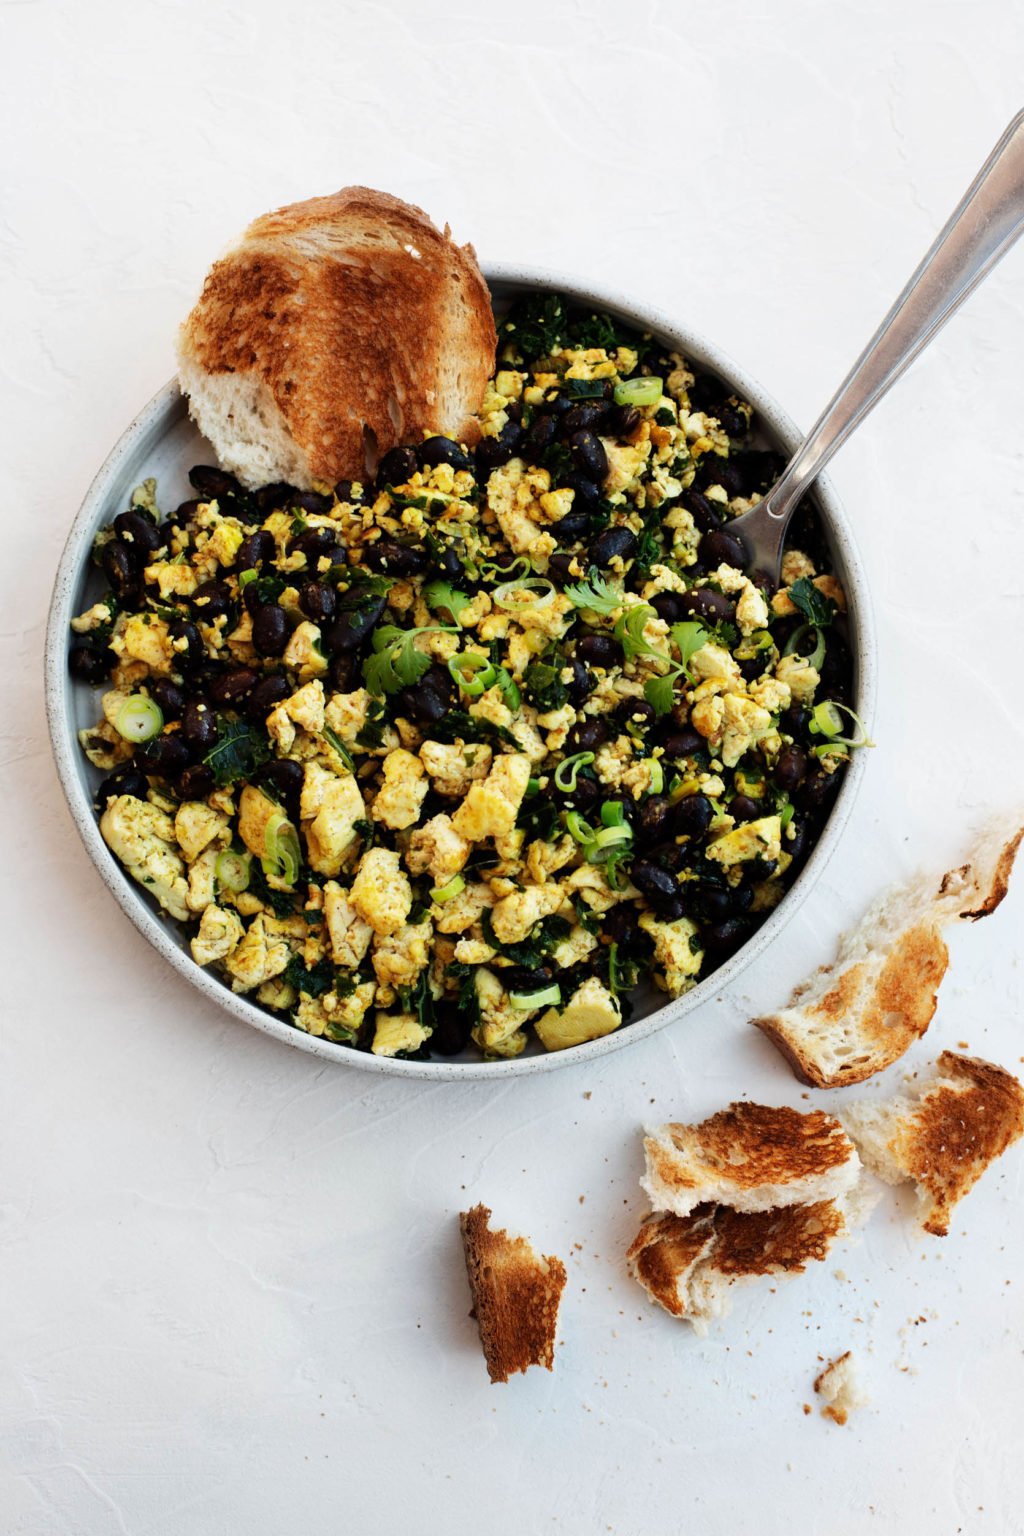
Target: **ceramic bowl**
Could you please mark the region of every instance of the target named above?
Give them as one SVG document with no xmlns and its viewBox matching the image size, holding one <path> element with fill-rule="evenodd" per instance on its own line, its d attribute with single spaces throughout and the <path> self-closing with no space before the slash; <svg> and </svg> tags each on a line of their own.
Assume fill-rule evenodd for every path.
<svg viewBox="0 0 1024 1536">
<path fill-rule="evenodd" d="M 371 1072 L 448 1081 L 525 1075 L 583 1063 L 689 1021 L 773 943 L 814 887 L 849 821 L 869 754 L 854 754 L 824 831 L 793 887 L 747 943 L 686 995 L 671 1002 L 652 989 L 640 998 L 635 1021 L 600 1039 L 556 1053 L 526 1054 L 513 1060 L 447 1059 L 421 1062 L 382 1058 L 306 1034 L 231 991 L 224 981 L 193 963 L 182 928 L 164 916 L 110 854 L 99 833 L 91 798 L 99 777 L 79 748 L 76 731 L 96 722 L 98 692 L 68 677 L 69 621 L 102 591 L 90 558 L 94 535 L 126 505 L 131 489 L 144 478 L 156 475 L 161 505 L 171 508 L 191 494 L 186 472 L 193 463 L 212 460 L 212 451 L 189 420 L 175 380 L 156 395 L 124 432 L 93 481 L 70 532 L 58 572 L 49 615 L 46 652 L 46 690 L 49 724 L 56 764 L 74 822 L 101 877 L 122 910 L 183 981 L 239 1019 L 290 1046 L 349 1067 Z M 764 439 L 788 457 L 800 440 L 800 432 L 773 399 L 715 346 L 687 325 L 642 303 L 562 275 L 526 267 L 492 266 L 486 271 L 496 306 L 525 290 L 558 291 L 579 302 L 609 311 L 640 331 L 648 331 L 701 367 L 718 375 L 755 407 Z M 867 724 L 872 720 L 875 682 L 875 643 L 867 583 L 844 512 L 827 479 L 822 478 L 815 491 L 835 569 L 849 597 L 849 638 L 854 660 L 856 709 Z"/>
</svg>

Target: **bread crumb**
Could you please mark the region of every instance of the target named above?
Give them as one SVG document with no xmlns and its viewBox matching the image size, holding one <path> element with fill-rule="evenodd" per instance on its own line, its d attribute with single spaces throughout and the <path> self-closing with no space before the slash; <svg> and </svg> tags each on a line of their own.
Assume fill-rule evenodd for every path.
<svg viewBox="0 0 1024 1536">
<path fill-rule="evenodd" d="M 848 1350 L 827 1364 L 814 1380 L 814 1391 L 825 1400 L 821 1410 L 822 1415 L 831 1419 L 838 1425 L 843 1426 L 847 1423 L 850 1411 L 866 1404 L 867 1399 L 858 1385 L 852 1353 Z"/>
</svg>

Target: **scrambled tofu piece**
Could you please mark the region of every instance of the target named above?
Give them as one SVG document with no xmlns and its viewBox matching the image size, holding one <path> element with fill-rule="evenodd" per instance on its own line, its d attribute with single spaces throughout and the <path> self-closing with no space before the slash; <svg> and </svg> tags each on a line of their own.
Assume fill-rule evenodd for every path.
<svg viewBox="0 0 1024 1536">
<path fill-rule="evenodd" d="M 492 472 L 487 484 L 487 501 L 509 546 L 515 554 L 529 554 L 534 564 L 547 558 L 556 548 L 555 540 L 541 528 L 542 523 L 548 520 L 548 515 L 540 503 L 540 497 L 550 490 L 550 475 L 545 469 L 529 469 L 520 458 L 512 458 L 508 463 Z"/>
<path fill-rule="evenodd" d="M 372 964 L 381 988 L 381 1001 L 388 1003 L 398 988 L 414 986 L 416 979 L 429 962 L 432 923 L 427 919 L 419 924 L 405 924 L 390 935 L 377 935 L 373 942 Z"/>
<path fill-rule="evenodd" d="M 419 756 L 438 793 L 449 798 L 463 797 L 473 783 L 485 779 L 491 768 L 493 752 L 489 745 L 477 743 L 461 744 L 446 744 L 428 740 L 420 745 Z"/>
<path fill-rule="evenodd" d="M 371 848 L 364 853 L 350 893 L 350 900 L 357 912 L 373 929 L 375 933 L 386 936 L 394 933 L 405 924 L 412 906 L 412 891 L 409 881 L 401 870 L 398 852 L 381 848 Z"/>
<path fill-rule="evenodd" d="M 597 978 L 589 978 L 577 989 L 561 1012 L 551 1007 L 534 1024 L 535 1031 L 545 1048 L 550 1051 L 565 1049 L 605 1035 L 617 1029 L 623 1020 L 619 1003 Z"/>
<path fill-rule="evenodd" d="M 71 629 L 78 634 L 85 634 L 92 633 L 105 626 L 112 624 L 114 617 L 113 611 L 106 600 L 101 600 L 82 613 L 71 620 Z"/>
<path fill-rule="evenodd" d="M 748 695 L 757 705 L 771 713 L 778 713 L 788 708 L 791 702 L 791 692 L 789 684 L 776 678 L 763 677 L 751 683 L 748 688 Z"/>
<path fill-rule="evenodd" d="M 463 868 L 470 854 L 472 845 L 456 832 L 450 816 L 441 812 L 411 834 L 405 856 L 407 866 L 413 874 L 420 875 L 429 870 L 436 886 L 445 886 Z"/>
<path fill-rule="evenodd" d="M 709 844 L 705 853 L 708 859 L 727 867 L 752 859 L 778 860 L 781 852 L 781 823 L 779 815 L 775 814 L 739 824 Z"/>
<path fill-rule="evenodd" d="M 252 921 L 241 940 L 225 961 L 225 967 L 233 979 L 233 991 L 248 992 L 280 975 L 284 971 L 293 955 L 299 952 L 306 930 L 305 921 L 300 917 L 278 919 L 267 913 L 260 913 Z"/>
<path fill-rule="evenodd" d="M 374 930 L 360 916 L 348 898 L 348 894 L 336 881 L 328 881 L 323 888 L 323 910 L 333 960 L 340 967 L 355 970 L 360 964 L 368 951 Z"/>
<path fill-rule="evenodd" d="M 494 905 L 494 897 L 488 885 L 481 883 L 467 884 L 463 890 L 439 908 L 435 908 L 435 927 L 438 932 L 444 934 L 462 933 L 479 922 L 483 912 Z"/>
<path fill-rule="evenodd" d="M 220 850 L 215 846 L 205 850 L 191 864 L 188 869 L 188 890 L 186 900 L 191 913 L 200 913 L 209 905 L 217 900 L 218 894 L 215 870 Z M 237 904 L 240 898 L 235 898 Z"/>
<path fill-rule="evenodd" d="M 738 693 L 727 693 L 719 701 L 722 707 L 720 751 L 723 763 L 728 767 L 734 767 L 741 757 L 772 728 L 771 714 L 752 699 Z M 692 716 L 697 729 L 702 729 L 696 723 L 696 709 Z"/>
<path fill-rule="evenodd" d="M 789 587 L 802 577 L 813 579 L 816 574 L 816 567 L 808 555 L 799 549 L 789 548 L 783 554 L 781 564 L 781 578 L 783 586 Z"/>
<path fill-rule="evenodd" d="M 230 824 L 228 818 L 201 801 L 185 801 L 178 807 L 174 822 L 175 837 L 188 862 L 192 863 L 210 844 L 215 843 L 220 848 L 227 847 L 231 840 Z"/>
<path fill-rule="evenodd" d="M 554 913 L 565 903 L 565 896 L 560 886 L 553 881 L 542 885 L 529 886 L 498 901 L 493 910 L 492 922 L 495 935 L 501 944 L 515 944 L 523 941 L 537 922 Z"/>
<path fill-rule="evenodd" d="M 720 680 L 728 684 L 734 685 L 741 682 L 741 672 L 738 664 L 729 651 L 725 647 L 709 641 L 692 654 L 689 665 L 690 673 L 696 682 L 712 679 Z"/>
<path fill-rule="evenodd" d="M 107 844 L 135 880 L 146 887 L 163 908 L 181 922 L 190 916 L 187 901 L 188 888 L 184 875 L 184 864 L 175 846 L 173 822 L 165 813 L 147 802 L 128 795 L 119 795 L 109 800 L 100 822 L 100 831 Z"/>
<path fill-rule="evenodd" d="M 609 496 L 628 491 L 639 479 L 650 451 L 649 442 L 635 446 L 620 445 L 608 438 L 602 438 L 608 462 L 608 471 L 604 484 L 604 495 Z"/>
<path fill-rule="evenodd" d="M 326 704 L 325 717 L 326 723 L 345 745 L 352 746 L 361 731 L 365 728 L 372 699 L 367 690 L 361 688 L 350 693 L 333 693 Z"/>
<path fill-rule="evenodd" d="M 495 973 L 483 966 L 474 973 L 474 984 L 481 1022 L 472 1030 L 472 1038 L 479 1047 L 489 1054 L 505 1057 L 513 1057 L 521 1054 L 526 1044 L 526 1035 L 521 1026 L 531 1017 L 531 1011 L 513 1009 L 507 993 Z"/>
<path fill-rule="evenodd" d="M 319 627 L 308 620 L 303 620 L 291 634 L 284 653 L 283 660 L 285 665 L 295 671 L 303 678 L 318 678 L 327 673 L 328 664 L 320 645 L 321 636 Z"/>
<path fill-rule="evenodd" d="M 315 764 L 306 763 L 301 806 L 310 867 L 316 872 L 333 876 L 338 874 L 345 857 L 358 837 L 356 823 L 365 819 L 366 811 L 358 781 L 350 774 L 325 776 L 325 771 Z M 314 811 L 310 820 L 306 819 L 306 809 Z"/>
<path fill-rule="evenodd" d="M 820 682 L 820 674 L 807 658 L 793 654 L 786 656 L 782 656 L 775 667 L 776 678 L 789 687 L 792 698 L 802 705 L 810 704 L 813 700 L 815 692 Z"/>
<path fill-rule="evenodd" d="M 325 697 L 323 685 L 318 677 L 300 687 L 294 694 L 270 711 L 266 719 L 266 729 L 283 754 L 290 751 L 296 739 L 296 726 L 314 735 L 323 732 L 325 721 Z"/>
<path fill-rule="evenodd" d="M 513 830 L 531 773 L 530 759 L 524 754 L 503 754 L 496 759 L 485 781 L 472 783 L 464 800 L 452 820 L 456 831 L 471 843 L 502 836 Z"/>
<path fill-rule="evenodd" d="M 177 564 L 172 561 L 150 563 L 145 572 L 145 582 L 156 585 L 160 599 L 165 602 L 172 597 L 187 597 L 194 593 L 199 583 L 192 568 L 185 564 Z"/>
<path fill-rule="evenodd" d="M 371 1047 L 372 1053 L 379 1056 L 393 1057 L 401 1053 L 414 1052 L 429 1038 L 430 1030 L 423 1026 L 414 1015 L 406 1013 L 390 1014 L 378 1012 L 374 1037 Z"/>
<path fill-rule="evenodd" d="M 573 926 L 569 935 L 556 946 L 552 953 L 552 957 L 557 965 L 562 968 L 568 968 L 585 959 L 598 945 L 597 937 L 581 925 Z"/>
<path fill-rule="evenodd" d="M 246 784 L 242 791 L 239 804 L 239 835 L 251 853 L 256 857 L 262 859 L 268 856 L 266 836 L 267 828 L 271 821 L 283 814 L 281 808 L 254 785 Z"/>
<path fill-rule="evenodd" d="M 608 884 L 601 867 L 586 863 L 574 870 L 563 880 L 562 885 L 567 894 L 579 893 L 589 908 L 596 913 L 602 914 L 621 901 L 636 898 L 640 893 L 628 882 L 621 891 L 614 891 Z"/>
<path fill-rule="evenodd" d="M 549 876 L 562 868 L 574 858 L 578 850 L 578 846 L 570 835 L 564 834 L 551 843 L 538 839 L 530 844 L 526 859 L 526 867 L 530 878 L 536 885 L 543 885 Z"/>
<path fill-rule="evenodd" d="M 198 932 L 190 941 L 191 956 L 201 967 L 226 958 L 232 954 L 243 936 L 243 925 L 237 913 L 211 903 L 204 908 Z"/>
<path fill-rule="evenodd" d="M 701 967 L 703 952 L 699 945 L 696 925 L 686 917 L 670 922 L 661 921 L 652 912 L 644 912 L 639 919 L 639 926 L 652 938 L 655 948 L 655 961 L 664 971 L 665 987 L 672 997 L 678 997 L 692 987 Z"/>
<path fill-rule="evenodd" d="M 151 613 L 133 615 L 121 630 L 113 636 L 110 643 L 111 647 L 121 658 L 143 662 L 153 674 L 165 675 L 173 669 L 177 660 L 177 653 L 166 622 Z"/>
<path fill-rule="evenodd" d="M 393 830 L 402 830 L 415 825 L 429 787 L 423 765 L 418 757 L 400 747 L 388 753 L 383 764 L 384 783 L 370 807 L 373 820 L 380 821 Z"/>
<path fill-rule="evenodd" d="M 331 991 L 316 999 L 302 993 L 292 1019 L 295 1024 L 309 1034 L 339 1042 L 351 1042 L 357 1035 L 368 1008 L 374 1000 L 376 988 L 374 982 L 360 983 L 353 991 L 343 996 Z"/>
<path fill-rule="evenodd" d="M 763 594 L 743 572 L 723 563 L 714 573 L 714 577 L 723 592 L 729 594 L 739 594 L 736 607 L 737 623 L 743 635 L 750 635 L 754 630 L 765 628 L 769 621 L 769 609 Z"/>
<path fill-rule="evenodd" d="M 453 957 L 455 962 L 476 966 L 489 964 L 495 957 L 497 953 L 493 946 L 480 939 L 470 937 L 461 939 L 455 945 Z"/>
</svg>

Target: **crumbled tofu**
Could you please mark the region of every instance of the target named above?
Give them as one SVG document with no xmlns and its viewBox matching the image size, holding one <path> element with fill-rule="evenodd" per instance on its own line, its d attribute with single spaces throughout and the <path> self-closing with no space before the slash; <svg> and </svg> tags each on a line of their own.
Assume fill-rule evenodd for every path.
<svg viewBox="0 0 1024 1536">
<path fill-rule="evenodd" d="M 111 639 L 111 647 L 119 656 L 143 662 L 153 673 L 165 675 L 174 668 L 177 658 L 175 643 L 170 636 L 168 624 L 154 615 L 148 613 L 131 616 L 122 630 Z"/>
<path fill-rule="evenodd" d="M 456 831 L 449 815 L 442 813 L 430 819 L 421 827 L 415 829 L 410 837 L 405 856 L 407 866 L 412 873 L 419 875 L 429 870 L 436 886 L 446 885 L 464 867 L 473 846 Z"/>
<path fill-rule="evenodd" d="M 486 778 L 492 764 L 493 752 L 489 745 L 477 743 L 459 744 L 447 744 L 427 740 L 419 748 L 419 756 L 438 793 L 449 798 L 463 797 L 473 783 Z"/>
<path fill-rule="evenodd" d="M 605 1035 L 617 1029 L 623 1020 L 618 1002 L 596 977 L 591 977 L 579 987 L 561 1012 L 551 1008 L 535 1021 L 534 1030 L 548 1051 L 565 1049 Z"/>
<path fill-rule="evenodd" d="M 323 776 L 317 765 L 306 763 L 303 790 L 303 820 L 310 866 L 317 872 L 333 876 L 339 873 L 346 856 L 359 836 L 356 824 L 366 819 L 366 810 L 357 780 L 351 774 Z M 311 820 L 305 820 L 305 810 L 315 804 L 317 808 Z"/>
<path fill-rule="evenodd" d="M 177 809 L 174 822 L 175 839 L 190 864 L 213 842 L 222 849 L 231 842 L 230 822 L 228 818 L 201 801 L 185 801 Z"/>
<path fill-rule="evenodd" d="M 471 843 L 505 835 L 514 827 L 530 776 L 531 768 L 529 757 L 521 754 L 503 754 L 497 758 L 484 781 L 472 783 L 464 801 L 453 818 L 454 829 Z"/>
<path fill-rule="evenodd" d="M 268 856 L 266 836 L 268 825 L 283 814 L 279 806 L 254 785 L 246 784 L 242 791 L 239 804 L 239 835 L 246 846 L 255 857 L 262 859 Z"/>
<path fill-rule="evenodd" d="M 184 875 L 184 864 L 174 844 L 174 827 L 169 817 L 155 806 L 129 795 L 119 795 L 109 800 L 100 822 L 101 834 L 113 853 L 125 866 L 131 876 L 148 890 L 165 910 L 178 920 L 185 921 L 189 915 L 187 900 L 188 887 Z"/>
<path fill-rule="evenodd" d="M 347 745 L 352 746 L 360 732 L 365 728 L 372 699 L 367 690 L 359 689 L 350 693 L 335 693 L 330 696 L 325 709 L 325 723 Z"/>
<path fill-rule="evenodd" d="M 529 1011 L 513 1009 L 507 993 L 495 973 L 482 966 L 474 974 L 474 986 L 480 1013 L 480 1022 L 472 1031 L 473 1040 L 488 1054 L 506 1057 L 518 1056 L 526 1046 L 526 1036 L 521 1026 L 532 1016 Z"/>
<path fill-rule="evenodd" d="M 698 942 L 696 924 L 684 917 L 668 923 L 660 920 L 652 913 L 644 912 L 639 919 L 639 926 L 652 938 L 655 948 L 655 961 L 663 969 L 666 989 L 672 997 L 678 997 L 693 986 L 701 965 L 703 954 Z"/>
<path fill-rule="evenodd" d="M 237 913 L 211 903 L 204 908 L 198 932 L 190 941 L 191 956 L 201 967 L 226 958 L 232 954 L 243 936 L 243 926 Z"/>
<path fill-rule="evenodd" d="M 418 1021 L 416 1017 L 408 1013 L 389 1014 L 378 1012 L 374 1037 L 371 1047 L 372 1053 L 379 1056 L 393 1057 L 401 1053 L 416 1051 L 429 1037 L 430 1031 Z"/>
<path fill-rule="evenodd" d="M 389 989 L 391 994 L 400 987 L 411 987 L 428 963 L 432 928 L 431 920 L 427 919 L 419 924 L 404 924 L 390 935 L 379 935 L 374 939 L 372 961 L 375 973 L 382 989 Z M 382 1001 L 390 1001 L 387 996 Z"/>
<path fill-rule="evenodd" d="M 300 918 L 278 920 L 268 913 L 260 913 L 252 921 L 241 940 L 225 961 L 225 967 L 233 978 L 233 991 L 246 992 L 280 975 L 284 971 L 293 955 L 298 952 L 305 934 L 305 922 Z"/>
<path fill-rule="evenodd" d="M 792 698 L 802 705 L 811 703 L 820 681 L 820 674 L 807 658 L 793 654 L 781 657 L 775 668 L 776 678 L 789 687 Z"/>
<path fill-rule="evenodd" d="M 515 944 L 523 941 L 537 922 L 554 913 L 565 903 L 565 896 L 559 885 L 553 881 L 543 885 L 527 887 L 498 901 L 492 912 L 492 922 L 495 935 L 501 944 Z"/>
<path fill-rule="evenodd" d="M 419 758 L 402 747 L 388 753 L 383 765 L 384 782 L 371 807 L 371 817 L 396 831 L 416 825 L 421 807 L 429 787 L 423 765 Z"/>
<path fill-rule="evenodd" d="M 464 890 L 435 910 L 434 918 L 436 930 L 443 934 L 463 933 L 479 922 L 483 912 L 494 905 L 494 897 L 488 885 L 481 883 L 467 884 Z"/>
<path fill-rule="evenodd" d="M 327 670 L 327 661 L 320 644 L 320 630 L 318 625 L 310 623 L 308 619 L 303 619 L 302 623 L 292 630 L 291 638 L 285 647 L 284 656 L 284 664 L 302 677 L 322 677 Z"/>
<path fill-rule="evenodd" d="M 409 881 L 401 870 L 397 851 L 380 848 L 370 848 L 363 854 L 350 894 L 351 903 L 362 918 L 380 935 L 388 935 L 397 931 L 406 921 L 412 906 L 412 891 Z"/>
<path fill-rule="evenodd" d="M 708 845 L 705 855 L 708 859 L 727 867 L 755 858 L 778 860 L 781 850 L 781 818 L 777 814 L 741 823 Z"/>
<path fill-rule="evenodd" d="M 348 894 L 336 881 L 328 881 L 323 888 L 324 916 L 333 959 L 338 966 L 348 969 L 356 969 L 367 953 L 374 930 L 360 916 L 348 898 Z"/>
<path fill-rule="evenodd" d="M 552 957 L 559 968 L 568 968 L 582 961 L 597 947 L 598 941 L 596 936 L 580 925 L 575 925 L 565 939 L 560 942 L 552 952 Z"/>
<path fill-rule="evenodd" d="M 529 469 L 520 458 L 515 458 L 492 472 L 487 484 L 487 503 L 497 520 L 505 539 L 515 554 L 529 554 L 533 561 L 543 560 L 556 549 L 555 540 L 540 527 L 546 516 L 538 498 L 550 490 L 550 474 L 544 469 Z"/>
</svg>

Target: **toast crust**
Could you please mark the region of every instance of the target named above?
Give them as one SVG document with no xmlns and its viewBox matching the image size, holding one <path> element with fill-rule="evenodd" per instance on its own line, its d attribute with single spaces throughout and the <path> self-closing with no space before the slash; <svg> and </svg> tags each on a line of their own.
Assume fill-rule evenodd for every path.
<svg viewBox="0 0 1024 1536">
<path fill-rule="evenodd" d="M 480 436 L 476 416 L 493 363 L 496 335 L 488 290 L 470 245 L 459 247 L 419 209 L 371 188 L 351 187 L 330 195 L 283 207 L 254 220 L 237 246 L 214 265 L 180 334 L 183 376 L 241 374 L 255 377 L 304 457 L 308 477 L 332 483 L 365 475 L 368 439 L 377 453 L 439 430 L 472 444 Z M 452 415 L 452 380 L 459 407 Z"/>
<path fill-rule="evenodd" d="M 538 1256 L 524 1237 L 510 1237 L 506 1231 L 489 1229 L 491 1211 L 481 1203 L 459 1216 L 461 1232 L 475 1316 L 491 1382 L 506 1382 L 512 1373 L 525 1371 L 534 1364 L 552 1371 L 559 1304 L 567 1277 L 563 1262 L 555 1256 Z"/>
</svg>

